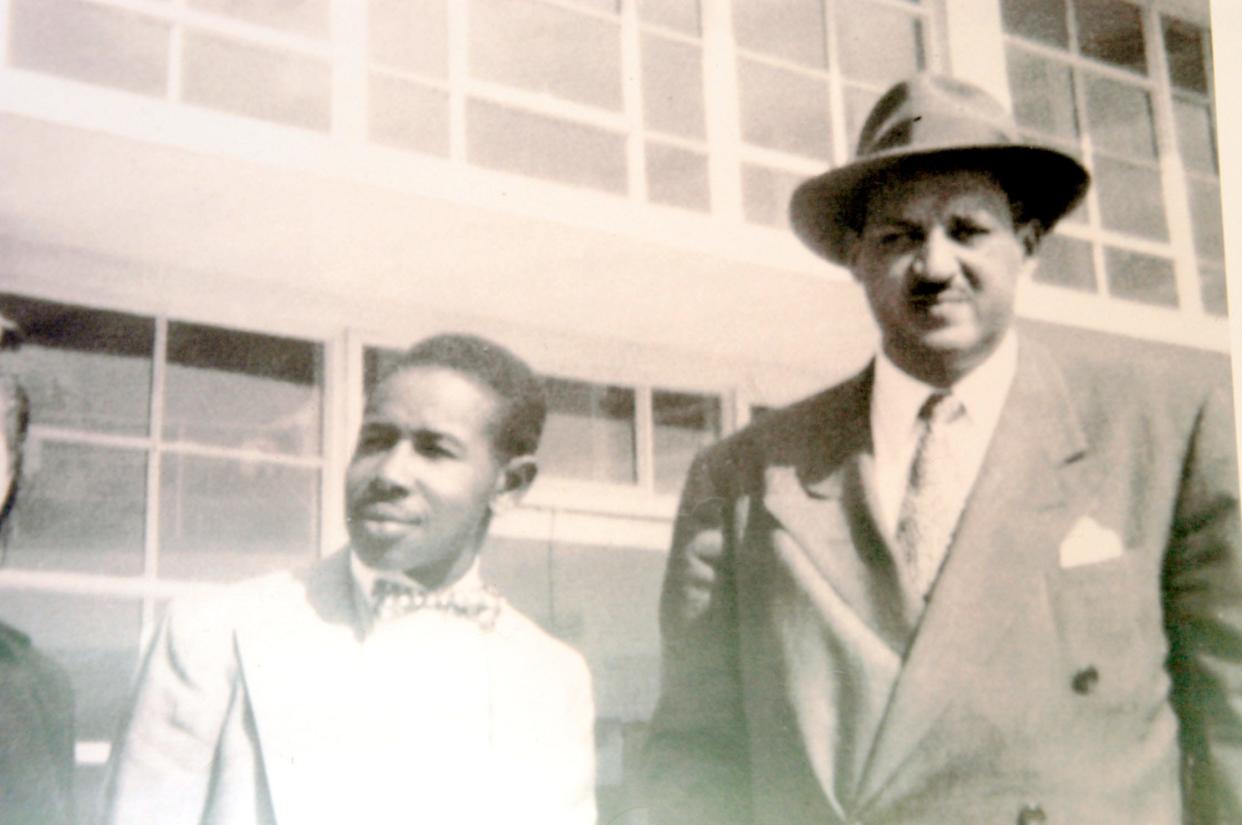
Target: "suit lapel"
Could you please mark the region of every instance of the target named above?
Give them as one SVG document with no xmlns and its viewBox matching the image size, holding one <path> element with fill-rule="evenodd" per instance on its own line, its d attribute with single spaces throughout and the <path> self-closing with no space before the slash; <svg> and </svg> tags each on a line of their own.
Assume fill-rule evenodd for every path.
<svg viewBox="0 0 1242 825">
<path fill-rule="evenodd" d="M 764 506 L 845 604 L 899 655 L 908 645 L 909 627 L 902 610 L 900 591 L 888 546 L 877 525 L 869 410 L 873 372 L 870 368 L 848 382 L 811 400 L 798 413 L 793 425 L 777 433 L 769 455 Z"/>
<path fill-rule="evenodd" d="M 1024 340 L 1020 353 L 1018 370 L 984 462 L 945 563 L 896 686 L 863 777 L 859 799 L 864 805 L 880 792 L 897 768 L 908 758 L 951 699 L 966 684 L 1039 590 L 1033 586 L 1048 553 L 1067 528 L 1071 515 L 1068 467 L 1086 454 L 1087 444 L 1058 367 L 1040 347 Z"/>
<path fill-rule="evenodd" d="M 259 602 L 254 616 L 238 622 L 237 644 L 242 677 L 253 715 L 262 760 L 277 821 L 303 821 L 316 812 L 303 810 L 305 777 L 316 774 L 312 754 L 323 753 L 322 743 L 334 740 L 336 724 L 346 724 L 344 711 L 350 707 L 349 681 L 358 670 L 355 660 L 360 655 L 347 550 L 328 558 L 298 577 L 285 581 Z"/>
</svg>

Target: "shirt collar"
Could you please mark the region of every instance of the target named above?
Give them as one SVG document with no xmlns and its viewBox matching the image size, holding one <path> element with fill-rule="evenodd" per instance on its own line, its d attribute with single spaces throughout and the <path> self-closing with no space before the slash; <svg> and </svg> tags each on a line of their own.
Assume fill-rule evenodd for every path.
<svg viewBox="0 0 1242 825">
<path fill-rule="evenodd" d="M 365 603 L 369 605 L 375 583 L 382 579 L 407 587 L 417 593 L 428 592 L 428 588 L 401 571 L 378 570 L 365 564 L 351 547 L 349 565 L 352 578 L 359 592 L 364 598 Z M 472 590 L 482 587 L 481 569 L 481 554 L 479 554 L 462 577 L 443 590 L 468 589 Z"/>
<path fill-rule="evenodd" d="M 920 409 L 928 397 L 939 389 L 917 379 L 900 369 L 881 350 L 876 357 L 872 398 L 872 422 L 875 439 L 891 444 L 901 443 L 914 429 Z M 997 421 L 1016 372 L 1018 343 L 1016 332 L 1010 328 L 998 347 L 987 359 L 948 388 L 962 404 L 968 420 L 974 425 L 992 429 Z"/>
</svg>

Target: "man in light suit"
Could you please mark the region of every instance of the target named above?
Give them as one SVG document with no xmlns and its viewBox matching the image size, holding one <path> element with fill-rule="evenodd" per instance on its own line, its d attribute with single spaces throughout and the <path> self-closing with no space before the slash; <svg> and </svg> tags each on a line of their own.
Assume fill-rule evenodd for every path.
<svg viewBox="0 0 1242 825">
<path fill-rule="evenodd" d="M 537 628 L 479 580 L 479 551 L 493 514 L 515 503 L 535 478 L 535 453 L 547 409 L 538 380 L 520 360 L 493 342 L 452 334 L 429 339 L 411 348 L 371 395 L 345 485 L 350 546 L 304 572 L 264 576 L 200 598 L 172 604 L 144 664 L 131 717 L 114 748 L 106 799 L 107 823 L 368 823 L 413 822 L 593 824 L 593 708 L 589 676 L 581 656 Z"/>
<path fill-rule="evenodd" d="M 790 211 L 799 236 L 826 259 L 849 267 L 868 297 L 881 336 L 874 362 L 845 382 L 769 416 L 698 456 L 683 495 L 662 597 L 663 687 L 648 748 L 651 806 L 657 823 L 817 823 L 1076 823 L 1242 823 L 1242 567 L 1231 409 L 1225 396 L 1147 364 L 1102 363 L 1089 353 L 1059 358 L 1012 327 L 1016 283 L 1033 266 L 1041 237 L 1084 196 L 1089 176 L 1072 157 L 1019 143 L 1009 113 L 979 88 L 944 77 L 922 74 L 895 87 L 877 103 L 863 129 L 855 162 L 807 182 L 795 193 Z"/>
</svg>

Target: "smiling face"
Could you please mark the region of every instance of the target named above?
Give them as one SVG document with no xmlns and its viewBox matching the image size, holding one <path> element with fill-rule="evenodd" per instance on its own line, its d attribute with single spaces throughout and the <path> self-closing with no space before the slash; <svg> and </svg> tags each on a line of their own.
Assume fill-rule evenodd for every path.
<svg viewBox="0 0 1242 825">
<path fill-rule="evenodd" d="M 1037 230 L 1033 225 L 1015 226 L 1008 196 L 987 174 L 971 170 L 951 170 L 883 181 L 867 205 L 865 226 L 853 244 L 849 266 L 864 289 L 881 332 L 884 350 L 891 360 L 909 374 L 934 385 L 948 386 L 982 362 L 999 344 L 1012 321 L 1017 285 L 1032 259 Z"/>
<path fill-rule="evenodd" d="M 492 389 L 457 371 L 436 365 L 405 368 L 385 379 L 370 396 L 356 449 L 346 477 L 347 523 L 353 548 L 363 562 L 376 569 L 404 571 L 430 587 L 451 582 L 469 568 L 485 535 L 493 506 L 503 499 L 518 495 L 530 479 L 521 473 L 523 458 L 504 461 L 493 448 L 493 430 L 503 402 Z"/>
</svg>

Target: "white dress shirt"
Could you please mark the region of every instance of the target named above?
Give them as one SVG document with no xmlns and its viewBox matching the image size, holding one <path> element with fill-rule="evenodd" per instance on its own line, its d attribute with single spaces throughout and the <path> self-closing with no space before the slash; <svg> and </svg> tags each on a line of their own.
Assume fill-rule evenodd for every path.
<svg viewBox="0 0 1242 825">
<path fill-rule="evenodd" d="M 910 470 L 920 436 L 919 411 L 930 395 L 939 389 L 914 378 L 900 369 L 881 351 L 876 357 L 870 415 L 875 464 L 874 478 L 879 508 L 880 527 L 889 539 L 895 535 L 901 506 L 908 484 Z M 981 364 L 948 389 L 964 406 L 964 415 L 955 425 L 954 448 L 965 492 L 973 487 L 1016 372 L 1018 343 L 1015 331 L 1010 330 L 995 351 Z"/>
</svg>

